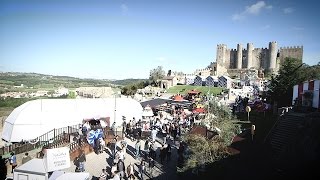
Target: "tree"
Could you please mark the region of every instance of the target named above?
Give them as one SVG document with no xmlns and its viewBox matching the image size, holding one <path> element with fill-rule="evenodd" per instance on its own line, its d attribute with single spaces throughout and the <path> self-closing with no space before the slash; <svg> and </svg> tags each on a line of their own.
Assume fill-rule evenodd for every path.
<svg viewBox="0 0 320 180">
<path fill-rule="evenodd" d="M 164 71 L 162 66 L 158 66 L 157 68 L 151 70 L 150 73 L 149 79 L 151 82 L 153 84 L 157 86 L 158 86 L 158 80 L 162 79 L 165 75 L 165 71 Z"/>
<path fill-rule="evenodd" d="M 269 85 L 269 89 L 268 94 L 271 98 L 271 102 L 275 103 L 276 102 L 278 106 L 279 107 L 286 106 L 290 106 L 292 103 L 293 86 L 307 80 L 311 78 L 309 72 L 309 68 L 307 65 L 303 64 L 299 64 L 297 60 L 293 58 L 286 58 L 281 67 L 279 70 L 278 75 L 274 76 L 271 77 L 271 81 Z"/>
<path fill-rule="evenodd" d="M 240 132 L 240 126 L 235 123 L 236 119 L 231 113 L 229 108 L 225 106 L 220 106 L 215 102 L 211 102 L 207 105 L 211 108 L 206 107 L 210 111 L 202 123 L 207 126 L 209 130 L 214 131 L 219 134 L 210 139 L 207 139 L 203 136 L 188 134 L 182 138 L 186 142 L 188 149 L 187 158 L 181 169 L 178 170 L 181 172 L 186 171 L 191 169 L 197 171 L 202 167 L 225 158 L 230 154 L 228 150 L 228 146 L 230 146 L 234 137 Z M 212 112 L 216 113 L 213 116 Z"/>
</svg>

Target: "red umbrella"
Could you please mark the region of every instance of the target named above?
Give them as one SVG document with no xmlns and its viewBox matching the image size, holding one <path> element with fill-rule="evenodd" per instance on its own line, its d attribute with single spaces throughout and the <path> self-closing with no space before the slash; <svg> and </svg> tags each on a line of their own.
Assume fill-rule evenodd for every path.
<svg viewBox="0 0 320 180">
<path fill-rule="evenodd" d="M 175 95 L 177 96 L 174 96 L 173 100 L 176 101 L 184 101 L 183 97 L 179 95 Z"/>
<path fill-rule="evenodd" d="M 193 113 L 205 113 L 207 111 L 203 108 L 195 108 L 193 111 Z"/>
</svg>

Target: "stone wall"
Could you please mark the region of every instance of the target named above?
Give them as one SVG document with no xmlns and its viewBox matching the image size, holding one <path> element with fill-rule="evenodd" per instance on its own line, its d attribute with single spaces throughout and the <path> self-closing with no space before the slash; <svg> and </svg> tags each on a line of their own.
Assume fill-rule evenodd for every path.
<svg viewBox="0 0 320 180">
<path fill-rule="evenodd" d="M 254 48 L 252 43 L 247 43 L 247 49 L 242 49 L 242 45 L 240 44 L 237 45 L 239 50 L 242 50 L 239 54 L 237 49 L 228 49 L 226 44 L 218 44 L 217 46 L 216 63 L 211 63 L 211 68 L 214 69 L 213 64 L 215 65 L 216 71 L 215 75 L 219 76 L 223 75 L 227 75 L 227 71 L 230 69 L 248 69 L 252 68 L 257 69 L 263 69 L 269 71 L 277 71 L 280 65 L 286 57 L 290 57 L 298 59 L 302 62 L 303 52 L 303 46 L 283 47 L 278 50 L 277 42 L 269 42 L 269 48 Z M 241 68 L 238 67 L 241 66 Z"/>
</svg>

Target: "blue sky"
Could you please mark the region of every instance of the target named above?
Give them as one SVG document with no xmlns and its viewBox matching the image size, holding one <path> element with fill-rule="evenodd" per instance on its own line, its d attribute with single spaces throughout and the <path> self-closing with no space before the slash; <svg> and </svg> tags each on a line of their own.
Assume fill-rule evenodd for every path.
<svg viewBox="0 0 320 180">
<path fill-rule="evenodd" d="M 320 31 L 319 10 L 320 4 L 316 1 L 292 1 L 223 0 L 101 0 L 19 0 L 0 0 L 0 71 L 8 71 L 31 72 L 89 78 L 121 79 L 128 78 L 148 78 L 150 70 L 161 64 L 165 70 L 182 71 L 186 73 L 192 73 L 195 69 L 203 68 L 216 59 L 216 45 L 222 43 L 227 44 L 228 48 L 236 48 L 237 42 L 245 45 L 249 42 L 254 43 L 254 47 L 267 47 L 270 41 L 277 41 L 279 46 L 304 46 L 304 52 L 303 61 L 311 66 L 320 62 Z"/>
</svg>

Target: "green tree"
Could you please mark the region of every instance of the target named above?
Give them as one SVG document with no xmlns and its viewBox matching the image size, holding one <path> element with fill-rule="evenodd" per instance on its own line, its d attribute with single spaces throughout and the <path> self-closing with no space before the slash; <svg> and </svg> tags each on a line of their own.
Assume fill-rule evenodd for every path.
<svg viewBox="0 0 320 180">
<path fill-rule="evenodd" d="M 156 86 L 158 86 L 158 81 L 164 77 L 165 75 L 165 71 L 164 71 L 162 66 L 158 66 L 157 68 L 151 70 L 150 73 L 149 79 L 153 85 L 154 84 Z"/>
<path fill-rule="evenodd" d="M 76 97 L 76 93 L 73 91 L 69 91 L 68 98 L 71 99 L 75 99 Z"/>
<path fill-rule="evenodd" d="M 183 140 L 187 143 L 188 149 L 187 158 L 183 166 L 179 171 L 184 171 L 192 169 L 192 170 L 197 171 L 199 168 L 204 167 L 209 164 L 220 160 L 227 157 L 229 155 L 228 146 L 230 146 L 234 137 L 240 132 L 240 126 L 234 122 L 238 120 L 231 113 L 229 108 L 225 106 L 220 106 L 215 102 L 210 102 L 207 107 L 209 112 L 205 119 L 201 122 L 204 126 L 208 127 L 208 129 L 217 133 L 217 135 L 210 139 L 206 139 L 206 138 L 202 136 L 189 134 L 183 137 Z"/>
<path fill-rule="evenodd" d="M 276 76 L 272 76 L 270 81 L 268 94 L 271 98 L 271 102 L 275 103 L 276 102 L 278 106 L 278 107 L 285 106 L 290 106 L 292 103 L 293 86 L 302 82 L 309 79 L 310 75 L 308 71 L 309 67 L 307 65 L 298 63 L 297 59 L 291 58 L 286 58 L 281 67 L 279 70 L 278 74 Z"/>
</svg>

